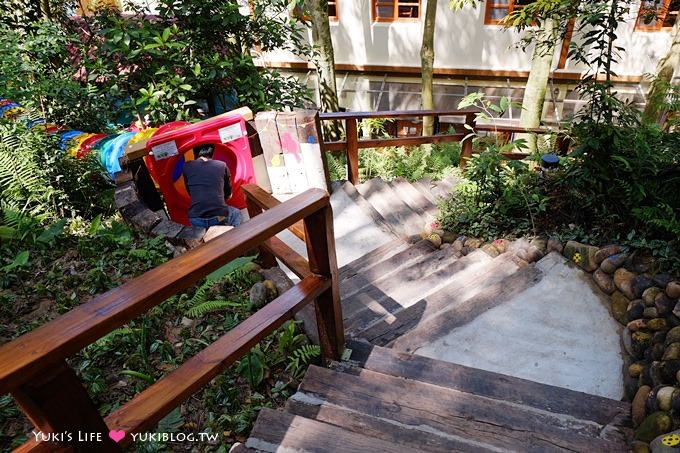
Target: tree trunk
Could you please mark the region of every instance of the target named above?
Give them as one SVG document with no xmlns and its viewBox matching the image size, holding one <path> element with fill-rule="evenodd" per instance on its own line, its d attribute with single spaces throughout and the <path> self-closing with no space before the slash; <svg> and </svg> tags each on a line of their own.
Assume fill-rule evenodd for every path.
<svg viewBox="0 0 680 453">
<path fill-rule="evenodd" d="M 320 109 L 325 112 L 335 112 L 339 111 L 339 105 L 337 93 L 334 54 L 329 22 L 327 0 L 306 0 L 306 9 L 309 13 L 311 17 L 312 33 L 312 41 L 317 50 L 315 61 L 318 83 L 320 103 Z M 326 131 L 330 139 L 336 140 L 340 138 L 341 132 L 340 126 L 336 124 Z"/>
<path fill-rule="evenodd" d="M 311 16 L 312 32 L 313 43 L 318 50 L 317 58 L 315 62 L 317 70 L 321 104 L 320 106 L 322 110 L 331 112 L 339 110 L 336 85 L 334 54 L 329 23 L 327 0 L 307 0 L 308 10 Z"/>
<path fill-rule="evenodd" d="M 649 88 L 647 95 L 647 102 L 642 117 L 649 121 L 660 122 L 662 119 L 664 99 L 667 92 L 667 87 L 671 82 L 676 69 L 680 63 L 680 20 L 676 20 L 671 33 L 672 39 L 670 47 L 666 53 L 659 61 L 656 69 L 655 76 Z"/>
<path fill-rule="evenodd" d="M 428 0 L 426 9 L 421 50 L 421 75 L 422 79 L 421 98 L 422 108 L 426 110 L 434 109 L 433 90 L 434 41 L 434 35 L 437 0 Z M 422 136 L 433 135 L 434 131 L 434 117 L 423 117 L 423 121 Z"/>
<path fill-rule="evenodd" d="M 533 128 L 539 127 L 542 117 L 542 113 L 554 54 L 556 46 L 558 27 L 558 22 L 551 19 L 547 19 L 543 22 L 541 36 L 536 43 L 532 56 L 531 70 L 526 85 L 522 102 L 522 110 L 519 125 L 520 127 Z M 531 152 L 535 151 L 536 147 L 536 136 L 532 134 L 527 136 L 528 145 Z"/>
</svg>

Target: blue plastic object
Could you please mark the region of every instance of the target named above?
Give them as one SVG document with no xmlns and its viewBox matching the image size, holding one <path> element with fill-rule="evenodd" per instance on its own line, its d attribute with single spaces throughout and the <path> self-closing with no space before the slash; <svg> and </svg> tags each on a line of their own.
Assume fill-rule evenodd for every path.
<svg viewBox="0 0 680 453">
<path fill-rule="evenodd" d="M 58 134 L 60 138 L 59 142 L 59 146 L 61 150 L 65 150 L 67 148 L 69 141 L 85 133 L 82 131 L 78 131 L 70 130 L 72 131 L 68 131 L 62 132 Z"/>
<path fill-rule="evenodd" d="M 126 132 L 119 135 L 103 144 L 100 149 L 100 160 L 111 177 L 116 173 L 122 170 L 119 163 L 119 158 L 123 156 L 124 150 L 128 142 L 137 132 Z"/>
</svg>

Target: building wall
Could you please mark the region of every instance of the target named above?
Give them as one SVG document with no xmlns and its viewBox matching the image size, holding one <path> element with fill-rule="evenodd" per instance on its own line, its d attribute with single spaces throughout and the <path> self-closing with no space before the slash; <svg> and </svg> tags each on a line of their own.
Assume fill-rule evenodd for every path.
<svg viewBox="0 0 680 453">
<path fill-rule="evenodd" d="M 438 0 L 435 36 L 435 68 L 498 71 L 529 71 L 531 54 L 514 47 L 521 37 L 516 31 L 504 29 L 501 25 L 484 25 L 484 4 L 479 5 L 476 9 L 466 8 L 461 11 L 450 11 L 448 0 Z M 411 22 L 377 23 L 371 20 L 371 0 L 338 0 L 339 21 L 331 23 L 336 64 L 360 66 L 388 66 L 394 68 L 419 68 L 423 20 Z M 614 69 L 619 76 L 637 76 L 654 71 L 658 60 L 671 43 L 669 31 L 653 32 L 634 31 L 635 20 L 640 4 L 632 8 L 627 22 L 619 27 L 617 44 L 627 49 Z M 273 52 L 265 56 L 266 63 L 302 62 L 299 58 L 284 52 Z M 557 72 L 579 72 L 579 68 L 568 60 L 566 68 Z M 423 0 L 421 18 L 424 14 L 427 0 Z M 553 67 L 557 66 L 557 57 Z"/>
</svg>

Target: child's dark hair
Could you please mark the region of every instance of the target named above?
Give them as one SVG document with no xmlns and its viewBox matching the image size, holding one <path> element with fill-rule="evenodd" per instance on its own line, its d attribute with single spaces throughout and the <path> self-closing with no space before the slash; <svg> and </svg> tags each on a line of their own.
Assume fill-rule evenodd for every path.
<svg viewBox="0 0 680 453">
<path fill-rule="evenodd" d="M 203 145 L 197 146 L 194 150 L 195 155 L 199 157 L 203 157 L 212 158 L 212 157 L 214 150 L 214 146 L 210 144 L 205 144 Z"/>
</svg>

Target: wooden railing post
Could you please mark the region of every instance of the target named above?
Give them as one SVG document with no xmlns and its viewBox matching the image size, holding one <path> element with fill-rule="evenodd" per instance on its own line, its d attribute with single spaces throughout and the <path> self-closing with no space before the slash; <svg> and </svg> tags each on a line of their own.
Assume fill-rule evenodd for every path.
<svg viewBox="0 0 680 453">
<path fill-rule="evenodd" d="M 358 142 L 357 119 L 353 118 L 346 118 L 346 128 L 347 160 L 348 168 L 348 178 L 351 183 L 355 185 L 359 183 L 359 158 L 358 153 L 359 151 Z"/>
<path fill-rule="evenodd" d="M 459 165 L 461 169 L 465 168 L 467 161 L 472 155 L 473 151 L 473 147 L 472 143 L 473 137 L 468 135 L 461 143 L 461 153 Z M 471 113 L 465 114 L 465 124 L 470 127 L 466 127 L 466 134 L 471 133 L 474 129 L 476 125 L 475 120 L 475 114 Z"/>
<path fill-rule="evenodd" d="M 70 445 L 75 452 L 95 452 L 105 453 L 122 451 L 121 447 L 109 437 L 109 429 L 75 373 L 65 362 L 61 362 L 51 368 L 51 372 L 40 376 L 11 392 L 14 399 L 34 425 L 34 432 L 46 436 L 51 433 L 55 436 L 45 442 L 53 452 Z M 31 432 L 29 440 L 35 440 Z M 42 436 L 37 439 L 43 440 Z"/>
<path fill-rule="evenodd" d="M 345 342 L 342 311 L 340 299 L 333 222 L 332 207 L 328 205 L 304 219 L 307 241 L 307 247 L 310 271 L 315 274 L 331 279 L 331 287 L 320 295 L 315 302 L 316 317 L 320 343 L 323 355 L 326 360 L 340 360 L 344 349 Z"/>
</svg>

